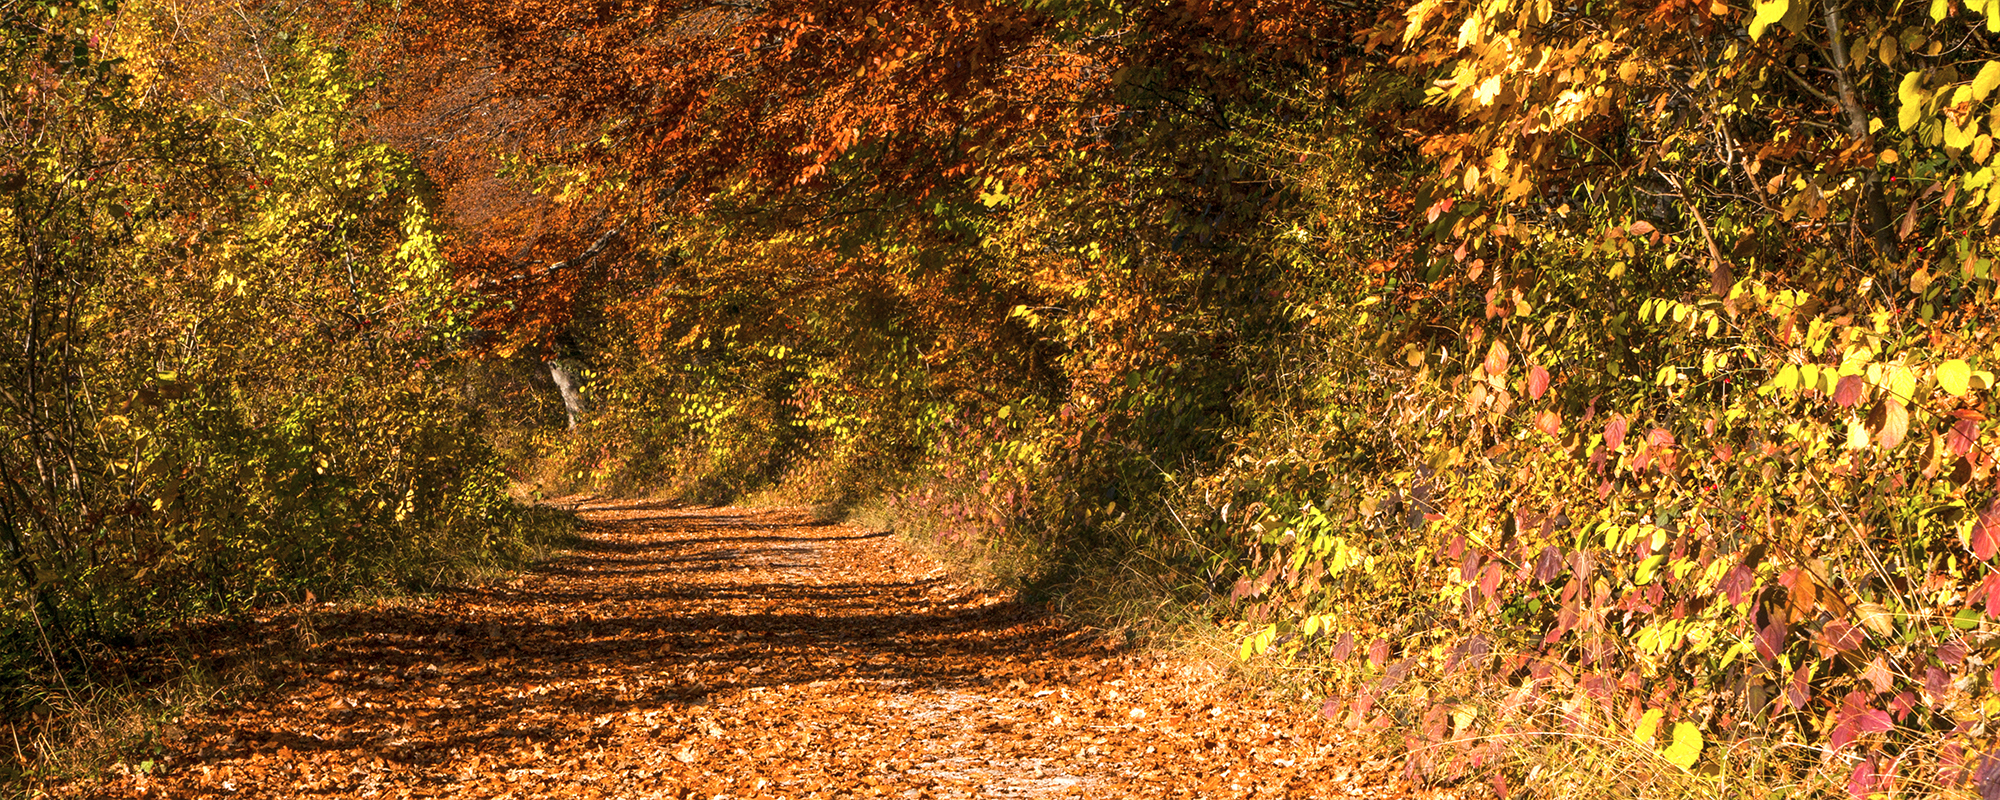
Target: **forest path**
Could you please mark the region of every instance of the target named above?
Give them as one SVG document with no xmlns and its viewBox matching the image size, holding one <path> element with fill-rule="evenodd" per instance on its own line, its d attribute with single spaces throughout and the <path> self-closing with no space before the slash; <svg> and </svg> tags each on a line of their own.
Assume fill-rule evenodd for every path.
<svg viewBox="0 0 2000 800">
<path fill-rule="evenodd" d="M 664 503 L 607 501 L 583 506 L 583 545 L 505 584 L 421 600 L 317 613 L 313 645 L 285 667 L 277 687 L 181 721 L 149 774 L 122 767 L 89 793 L 105 797 L 795 798 L 870 797 L 1403 797 L 1394 762 L 1343 744 L 1341 732 L 1304 703 L 1261 698 L 1212 665 L 1113 649 L 1039 609 L 960 584 L 883 533 L 813 522 L 799 511 L 679 508 Z"/>
</svg>

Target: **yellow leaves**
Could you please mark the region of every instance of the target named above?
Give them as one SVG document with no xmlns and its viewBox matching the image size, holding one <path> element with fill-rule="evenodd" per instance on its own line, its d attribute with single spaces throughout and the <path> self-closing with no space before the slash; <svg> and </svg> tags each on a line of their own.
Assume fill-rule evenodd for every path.
<svg viewBox="0 0 2000 800">
<path fill-rule="evenodd" d="M 1859 419 L 1850 419 L 1846 425 L 1845 448 L 1852 450 L 1859 450 L 1866 449 L 1869 444 L 1869 436 L 1866 428 Z"/>
<path fill-rule="evenodd" d="M 2000 61 L 1988 61 L 1981 68 L 1969 85 L 1970 89 L 1971 99 L 1977 102 L 1984 101 L 1996 87 L 2000 87 Z"/>
<path fill-rule="evenodd" d="M 1238 658 L 1242 661 L 1248 661 L 1255 656 L 1265 653 L 1269 650 L 1277 635 L 1277 628 L 1275 624 L 1267 625 L 1250 635 L 1245 637 L 1239 649 Z"/>
<path fill-rule="evenodd" d="M 1488 77 L 1476 87 L 1473 94 L 1474 100 L 1483 105 L 1492 105 L 1500 93 L 1503 87 L 1501 76 L 1494 75 Z"/>
<path fill-rule="evenodd" d="M 1665 714 L 1664 710 L 1656 708 L 1645 712 L 1631 734 L 1634 742 L 1644 745 L 1650 745 L 1656 737 L 1659 728 Z"/>
<path fill-rule="evenodd" d="M 1779 23 L 1786 15 L 1792 4 L 1789 0 L 1756 0 L 1753 9 L 1753 18 L 1748 27 L 1748 33 L 1753 40 L 1760 39 L 1771 25 Z"/>
<path fill-rule="evenodd" d="M 1703 738 L 1698 727 L 1690 722 L 1677 722 L 1673 728 L 1672 742 L 1662 753 L 1663 757 L 1670 762 L 1685 769 L 1691 769 L 1699 759 L 1704 747 Z"/>
<path fill-rule="evenodd" d="M 1964 397 L 1970 390 L 1971 371 L 1968 364 L 1962 359 L 1953 359 L 1937 366 L 1935 375 L 1940 387 L 1947 393 L 1957 397 Z"/>
<path fill-rule="evenodd" d="M 1421 0 L 1406 11 L 1407 26 L 1404 33 L 1404 44 L 1408 45 L 1414 43 L 1416 39 L 1422 35 L 1426 24 L 1433 13 L 1437 11 L 1442 4 L 1442 0 Z"/>
<path fill-rule="evenodd" d="M 1880 636 L 1888 637 L 1895 632 L 1894 621 L 1893 617 L 1887 608 L 1874 602 L 1863 601 L 1855 604 L 1854 608 L 1862 626 Z"/>
<path fill-rule="evenodd" d="M 1971 145 L 1978 128 L 1977 120 L 1968 120 L 1966 125 L 1962 126 L 1951 119 L 1947 119 L 1944 124 L 1943 133 L 1943 143 L 1946 148 L 1953 151 L 1962 150 Z"/>
<path fill-rule="evenodd" d="M 1924 110 L 1923 106 L 1929 99 L 1929 93 L 1921 89 L 1922 72 L 1912 71 L 1905 75 L 1898 88 L 1899 110 L 1898 121 L 1900 130 L 1907 132 L 1921 120 Z"/>
</svg>

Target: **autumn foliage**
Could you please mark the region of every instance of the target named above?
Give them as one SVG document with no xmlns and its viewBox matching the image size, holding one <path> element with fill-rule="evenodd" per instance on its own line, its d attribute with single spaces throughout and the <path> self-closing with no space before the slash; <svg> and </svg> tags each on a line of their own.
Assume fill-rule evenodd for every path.
<svg viewBox="0 0 2000 800">
<path fill-rule="evenodd" d="M 1985 427 L 1991 365 L 1992 23 L 1981 8 L 1827 2 L 1557 4 L 1544 2 L 1025 4 L 435 3 L 415 6 L 411 48 L 485 65 L 524 134 L 497 149 L 518 183 L 572 214 L 567 243 L 544 256 L 461 261 L 516 308 L 554 310 L 496 321 L 523 347 L 561 347 L 593 366 L 599 417 L 569 449 L 578 480 L 643 482 L 670 473 L 689 491 L 731 494 L 777 483 L 841 504 L 886 491 L 895 512 L 956 542 L 1039 553 L 1042 579 L 1083 592 L 1118 575 L 1189 602 L 1226 597 L 1246 656 L 1307 663 L 1350 693 L 1325 711 L 1355 725 L 1405 730 L 1414 766 L 1435 779 L 1519 784 L 1551 731 L 1682 775 L 1868 793 L 1989 785 L 1985 638 L 2000 527 Z M 615 228 L 627 246 L 598 276 L 526 292 L 495 276 L 529 274 Z M 461 247 L 526 254 L 503 228 L 461 232 Z M 1743 760 L 1741 743 L 1808 743 L 1808 754 Z"/>
<path fill-rule="evenodd" d="M 283 305 L 233 305 L 215 358 L 170 369 L 159 359 L 182 305 L 136 301 L 94 338 L 110 367 L 24 360 L 19 383 L 54 368 L 144 399 L 197 385 L 276 442 L 302 431 L 253 389 L 311 352 L 310 377 L 409 387 L 441 441 L 481 428 L 514 454 L 530 484 L 672 489 L 702 499 L 776 488 L 844 511 L 865 503 L 944 542 L 1023 555 L 1029 580 L 1072 597 L 1141 594 L 1208 609 L 1238 636 L 1245 660 L 1303 666 L 1337 697 L 1324 712 L 1407 745 L 1413 775 L 1517 788 L 1578 751 L 1691 790 L 1742 785 L 1857 795 L 2000 787 L 1992 631 L 2000 622 L 2000 505 L 1993 462 L 1995 136 L 2000 134 L 2000 10 L 1976 4 L 1791 0 L 1268 2 L 745 2 L 422 0 L 311 13 L 255 4 L 265 53 L 220 43 L 229 15 L 170 30 L 141 11 L 65 7 L 108 32 L 96 40 L 16 25 L 10 59 L 48 65 L 116 49 L 83 84 L 53 65 L 11 74 L 19 113 L 61 107 L 81 147 L 126 146 L 118 165 L 181 165 L 31 211 L 32 186 L 69 186 L 26 148 L 0 155 L 15 219 L 70 220 L 9 248 L 44 266 L 56 242 L 110 265 L 98 297 L 284 296 Z M 524 377 L 544 361 L 579 365 L 590 416 L 574 434 L 519 419 Z M 166 477 L 106 454 L 99 502 L 67 512 L 75 530 L 163 531 L 158 518 L 117 513 Z M 107 424 L 146 426 L 152 418 L 98 401 L 23 414 L 24 435 L 50 453 Z M 1602 776 L 1573 768 L 1537 785 L 1556 794 Z M 166 91 L 208 98 L 184 114 L 150 100 Z M 374 519 L 406 525 L 386 485 Z M 244 347 L 265 319 L 286 335 Z M 245 474 L 292 474 L 250 458 Z"/>
</svg>

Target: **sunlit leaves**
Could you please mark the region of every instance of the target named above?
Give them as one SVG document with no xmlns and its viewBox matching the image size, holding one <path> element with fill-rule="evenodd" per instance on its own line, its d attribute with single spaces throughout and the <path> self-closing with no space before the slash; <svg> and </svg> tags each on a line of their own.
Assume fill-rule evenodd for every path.
<svg viewBox="0 0 2000 800">
<path fill-rule="evenodd" d="M 1893 398 L 1885 398 L 1878 403 L 1870 415 L 1870 426 L 1874 429 L 1876 443 L 1884 449 L 1893 449 L 1902 443 L 1909 430 L 1910 418 L 1908 409 L 1902 402 Z"/>
<path fill-rule="evenodd" d="M 1972 523 L 1969 537 L 1968 546 L 1974 555 L 1982 561 L 1991 559 L 1996 553 L 2000 553 L 2000 496 L 1990 500 L 1980 509 Z"/>
<path fill-rule="evenodd" d="M 1787 13 L 1794 4 L 1803 5 L 1806 0 L 1753 0 L 1753 15 L 1748 27 L 1748 34 L 1753 39 L 1761 38 L 1770 26 L 1778 23 Z"/>
<path fill-rule="evenodd" d="M 1603 431 L 1603 437 L 1606 447 L 1612 450 L 1617 450 L 1622 448 L 1629 426 L 1623 415 L 1614 415 L 1605 425 Z"/>
<path fill-rule="evenodd" d="M 1675 722 L 1671 742 L 1661 754 L 1667 761 L 1684 769 L 1691 769 L 1700 758 L 1704 747 L 1704 740 L 1699 727 L 1692 722 Z"/>
<path fill-rule="evenodd" d="M 1970 389 L 1971 370 L 1965 361 L 1958 359 L 1953 359 L 1940 364 L 1935 371 L 1935 377 L 1940 387 L 1947 393 L 1956 397 L 1965 396 Z"/>
<path fill-rule="evenodd" d="M 1511 355 L 1505 344 L 1496 340 L 1489 347 L 1483 366 L 1488 375 L 1497 376 L 1503 374 L 1507 369 Z"/>
</svg>

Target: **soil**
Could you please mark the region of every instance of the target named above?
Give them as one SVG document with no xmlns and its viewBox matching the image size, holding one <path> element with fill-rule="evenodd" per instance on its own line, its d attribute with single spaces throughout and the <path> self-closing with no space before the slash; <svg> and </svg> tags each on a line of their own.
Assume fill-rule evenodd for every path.
<svg viewBox="0 0 2000 800">
<path fill-rule="evenodd" d="M 799 510 L 677 507 L 664 503 L 606 501 L 583 505 L 583 544 L 505 584 L 365 607 L 327 605 L 264 636 L 302 639 L 265 689 L 212 705 L 173 726 L 152 759 L 119 767 L 72 797 L 681 798 L 1406 797 L 1419 794 L 1399 779 L 1399 761 L 1359 745 L 1306 701 L 1252 689 L 1212 662 L 1124 647 L 1121 638 L 1088 633 L 1041 608 L 961 582 L 883 533 L 813 521 Z"/>
</svg>

